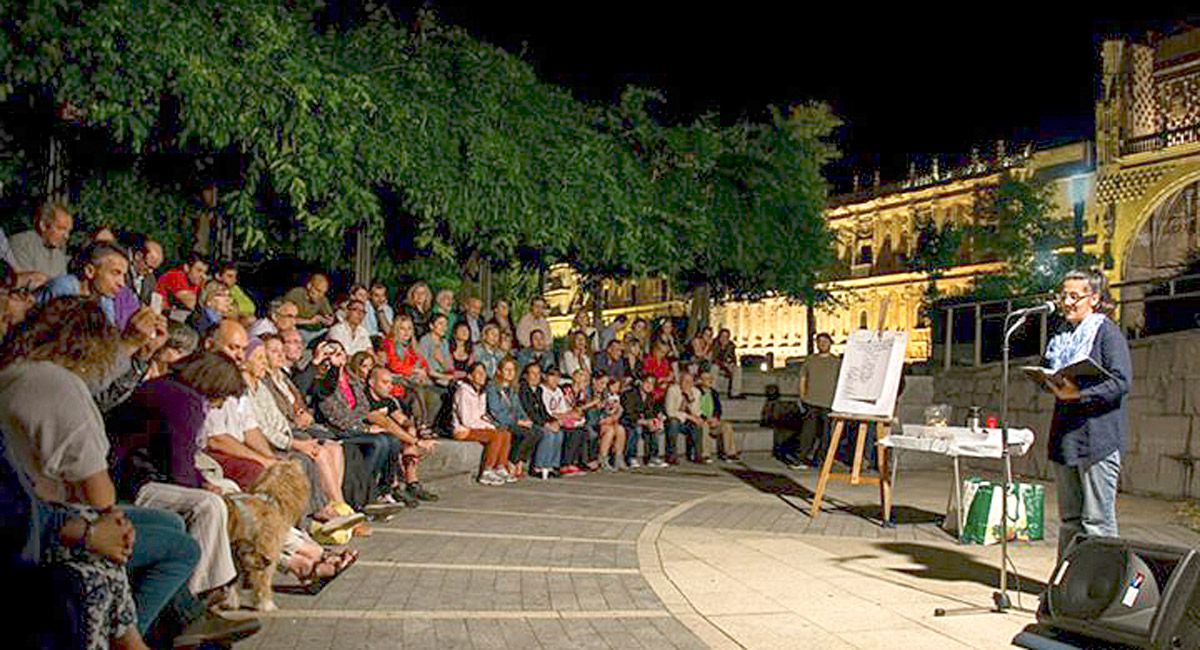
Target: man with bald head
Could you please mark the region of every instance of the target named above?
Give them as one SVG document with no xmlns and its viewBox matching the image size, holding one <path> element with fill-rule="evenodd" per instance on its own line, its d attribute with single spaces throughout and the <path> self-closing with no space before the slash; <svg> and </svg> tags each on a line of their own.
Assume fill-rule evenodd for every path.
<svg viewBox="0 0 1200 650">
<path fill-rule="evenodd" d="M 205 346 L 207 350 L 223 354 L 234 361 L 240 366 L 245 362 L 245 352 L 249 339 L 246 329 L 238 320 L 227 318 L 221 321 L 216 327 L 212 329 L 205 341 Z"/>
<path fill-rule="evenodd" d="M 66 251 L 67 242 L 74 225 L 73 217 L 64 205 L 57 203 L 48 203 L 41 206 L 35 211 L 33 229 L 16 234 L 9 240 L 16 272 L 29 273 L 38 273 L 48 279 L 57 277 L 67 272 L 68 259 Z"/>
<path fill-rule="evenodd" d="M 335 321 L 333 308 L 327 296 L 330 286 L 328 277 L 321 273 L 315 273 L 309 279 L 305 286 L 293 288 L 283 298 L 297 306 L 298 316 L 295 323 L 307 343 L 324 334 Z"/>
</svg>

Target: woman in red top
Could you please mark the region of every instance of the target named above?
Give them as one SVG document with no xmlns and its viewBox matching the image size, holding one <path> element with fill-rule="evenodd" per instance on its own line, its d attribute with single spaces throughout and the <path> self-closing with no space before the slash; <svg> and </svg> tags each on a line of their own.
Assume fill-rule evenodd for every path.
<svg viewBox="0 0 1200 650">
<path fill-rule="evenodd" d="M 440 399 L 436 399 L 437 405 L 430 404 L 430 400 L 435 398 L 433 387 L 429 377 L 429 363 L 417 350 L 414 341 L 415 334 L 413 320 L 406 314 L 397 314 L 393 321 L 390 336 L 384 339 L 382 346 L 386 356 L 386 365 L 394 375 L 392 395 L 404 401 L 411 407 L 418 420 L 429 425 L 437 411 L 430 412 L 430 408 L 440 405 Z"/>
<path fill-rule="evenodd" d="M 652 395 L 654 400 L 661 403 L 664 399 L 668 388 L 674 381 L 673 363 L 668 356 L 668 345 L 660 339 L 654 342 L 651 347 L 651 353 L 644 358 L 641 370 L 643 376 L 654 376 L 656 380 L 654 391 Z"/>
</svg>

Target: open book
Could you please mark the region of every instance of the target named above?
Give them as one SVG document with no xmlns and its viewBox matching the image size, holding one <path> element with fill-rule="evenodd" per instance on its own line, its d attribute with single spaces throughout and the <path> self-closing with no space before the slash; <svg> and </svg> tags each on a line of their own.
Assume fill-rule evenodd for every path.
<svg viewBox="0 0 1200 650">
<path fill-rule="evenodd" d="M 1085 358 L 1055 372 L 1048 369 L 1036 366 L 1024 366 L 1020 369 L 1033 381 L 1048 391 L 1050 391 L 1049 385 L 1061 385 L 1066 378 L 1077 386 L 1084 387 L 1109 379 L 1113 379 L 1113 375 L 1089 358 Z"/>
</svg>

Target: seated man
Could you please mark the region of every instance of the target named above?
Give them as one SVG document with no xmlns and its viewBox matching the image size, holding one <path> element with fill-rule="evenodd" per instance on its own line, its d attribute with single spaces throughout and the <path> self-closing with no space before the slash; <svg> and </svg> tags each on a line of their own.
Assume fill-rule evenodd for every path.
<svg viewBox="0 0 1200 650">
<path fill-rule="evenodd" d="M 700 391 L 695 387 L 693 375 L 683 370 L 679 375 L 678 382 L 670 385 L 665 395 L 665 410 L 667 418 L 666 432 L 667 462 L 671 464 L 677 464 L 679 451 L 677 438 L 680 434 L 686 436 L 686 445 L 692 449 L 691 461 L 696 463 L 707 462 L 702 455 L 700 438 L 706 424 L 700 415 Z"/>
<path fill-rule="evenodd" d="M 701 435 L 702 457 L 711 459 L 712 455 L 711 450 L 713 441 L 719 441 L 718 454 L 721 459 L 727 461 L 738 461 L 740 457 L 736 443 L 732 424 L 722 420 L 722 406 L 719 392 L 715 388 L 715 378 L 712 370 L 706 370 L 700 373 L 699 391 L 701 396 L 699 409 L 700 415 L 705 424 Z"/>
<path fill-rule="evenodd" d="M 360 443 L 372 445 L 365 453 L 377 463 L 374 475 L 380 503 L 389 504 L 400 502 L 415 508 L 420 503 L 399 485 L 397 467 L 400 463 L 406 441 L 415 442 L 415 436 L 396 419 L 379 409 L 372 409 L 364 384 L 349 371 L 346 355 L 340 344 L 328 340 L 317 347 L 329 349 L 328 358 L 313 363 L 320 374 L 314 383 L 319 413 L 328 427 L 335 431 L 344 444 Z"/>
<path fill-rule="evenodd" d="M 552 367 L 542 375 L 540 394 L 545 410 L 560 426 L 563 433 L 561 465 L 559 472 L 562 476 L 576 475 L 582 472 L 581 466 L 586 464 L 586 453 L 584 447 L 588 442 L 588 434 L 582 413 L 574 410 L 560 384 L 561 375 L 556 367 Z M 537 365 L 531 362 L 526 368 Z"/>
<path fill-rule="evenodd" d="M 521 350 L 517 356 L 518 363 L 522 368 L 532 363 L 537 363 L 544 374 L 552 368 L 557 369 L 558 365 L 553 351 L 548 344 L 546 332 L 536 328 L 530 334 L 531 345 Z"/>
<path fill-rule="evenodd" d="M 328 340 L 336 341 L 342 344 L 348 356 L 352 357 L 356 354 L 364 351 L 369 352 L 373 350 L 371 335 L 368 329 L 364 324 L 364 319 L 367 312 L 366 303 L 357 299 L 351 299 L 346 305 L 344 319 L 331 327 L 327 335 Z"/>
<path fill-rule="evenodd" d="M 335 321 L 333 308 L 328 299 L 329 281 L 328 277 L 321 273 L 314 273 L 304 286 L 293 288 L 283 298 L 297 306 L 298 314 L 295 325 L 301 332 L 306 344 L 324 334 Z"/>
<path fill-rule="evenodd" d="M 649 467 L 665 467 L 666 463 L 663 458 L 665 438 L 665 420 L 660 403 L 653 399 L 656 379 L 652 375 L 648 375 L 623 392 L 621 402 L 623 410 L 622 421 L 629 433 L 627 452 L 629 467 L 635 468 L 641 465 L 642 460 L 638 457 L 637 444 L 639 440 L 643 440 L 645 464 Z"/>
<path fill-rule="evenodd" d="M 33 229 L 16 234 L 9 239 L 12 260 L 7 260 L 18 274 L 28 274 L 35 286 L 66 273 L 68 261 L 66 250 L 74 222 L 73 217 L 64 205 L 56 203 L 49 203 L 39 206 L 35 212 Z"/>
<path fill-rule="evenodd" d="M 193 252 L 189 255 L 185 264 L 178 268 L 166 272 L 158 279 L 156 290 L 163 298 L 164 304 L 168 309 L 178 311 L 185 316 L 194 311 L 199 303 L 199 295 L 207 278 L 209 265 L 207 261 L 201 254 Z"/>
<path fill-rule="evenodd" d="M 418 469 L 421 458 L 435 451 L 438 443 L 434 438 L 419 436 L 416 422 L 410 411 L 405 408 L 401 400 L 392 396 L 393 374 L 386 366 L 376 365 L 370 371 L 366 394 L 370 412 L 368 422 L 377 423 L 387 429 L 401 444 L 401 462 L 405 492 L 413 501 L 437 501 L 439 497 L 420 484 Z"/>
<path fill-rule="evenodd" d="M 122 320 L 117 317 L 114 300 L 118 293 L 125 285 L 128 266 L 128 259 L 124 250 L 112 244 L 100 243 L 88 246 L 73 260 L 68 273 L 57 276 L 45 284 L 37 294 L 39 304 L 44 304 L 55 298 L 69 296 L 97 297 L 110 323 L 119 328 L 124 328 L 132 313 L 122 314 Z"/>
<path fill-rule="evenodd" d="M 232 316 L 237 318 L 246 324 L 254 321 L 257 313 L 257 307 L 253 300 L 238 283 L 238 264 L 230 259 L 221 263 L 218 267 L 215 279 L 225 286 L 229 293 L 232 303 Z"/>
</svg>

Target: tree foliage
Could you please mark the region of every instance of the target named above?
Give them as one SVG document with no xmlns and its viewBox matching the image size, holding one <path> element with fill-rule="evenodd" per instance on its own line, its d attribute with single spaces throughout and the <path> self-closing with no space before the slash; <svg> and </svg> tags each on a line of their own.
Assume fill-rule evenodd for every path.
<svg viewBox="0 0 1200 650">
<path fill-rule="evenodd" d="M 329 7 L 319 0 L 32 0 L 0 6 L 1 89 L 9 100 L 39 103 L 52 112 L 69 106 L 77 127 L 106 132 L 110 152 L 146 161 L 158 156 L 227 157 L 236 160 L 234 177 L 224 179 L 220 208 L 235 221 L 242 249 L 346 267 L 345 233 L 363 227 L 382 254 L 389 219 L 411 218 L 410 233 L 424 254 L 448 264 L 475 256 L 503 268 L 562 259 L 586 274 L 614 277 L 663 273 L 691 283 L 710 282 L 729 295 L 809 295 L 828 260 L 828 236 L 820 215 L 827 189 L 820 168 L 836 153 L 826 141 L 837 122 L 823 105 L 801 106 L 761 124 L 718 125 L 710 116 L 684 126 L 665 126 L 650 115 L 655 92 L 630 88 L 616 106 L 590 106 L 538 78 L 529 63 L 422 12 L 410 28 L 383 14 L 336 26 L 321 19 Z M 187 209 L 183 197 L 166 195 L 135 168 L 132 172 L 100 170 L 84 181 L 79 197 L 87 211 L 119 217 L 181 247 L 187 235 L 161 220 Z M 396 207 L 384 207 L 382 187 L 400 198 Z M 397 273 L 394 260 L 377 267 Z"/>
</svg>

